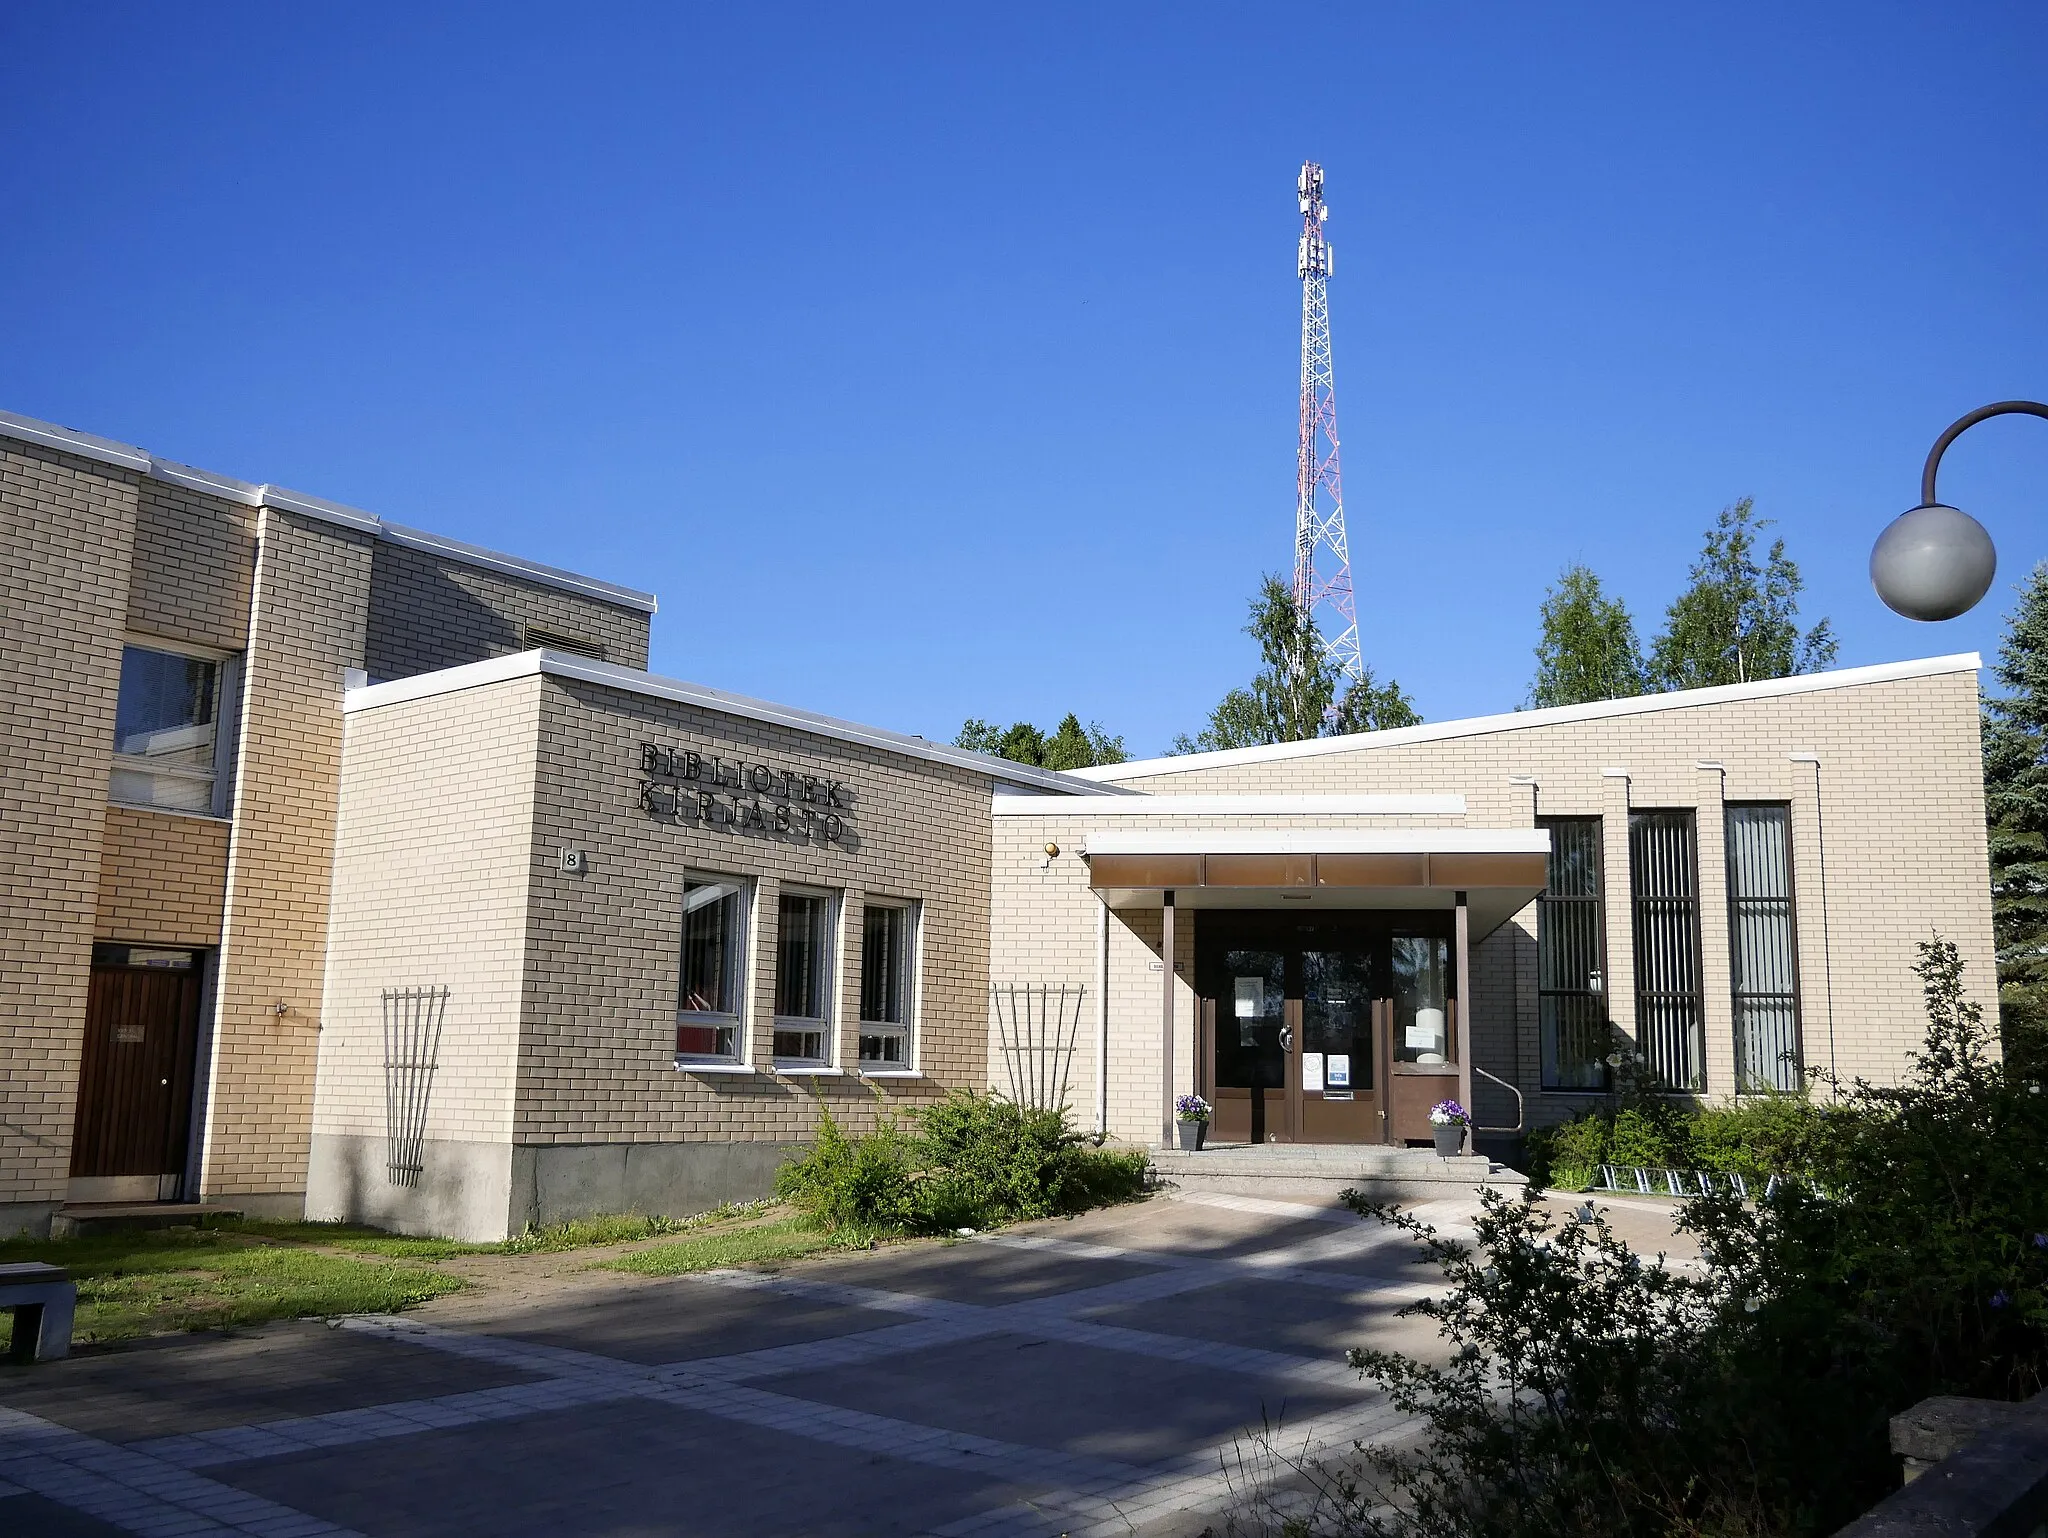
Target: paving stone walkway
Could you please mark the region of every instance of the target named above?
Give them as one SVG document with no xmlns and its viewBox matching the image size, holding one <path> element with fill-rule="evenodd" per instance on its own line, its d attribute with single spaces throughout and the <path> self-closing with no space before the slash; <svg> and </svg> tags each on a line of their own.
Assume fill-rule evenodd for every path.
<svg viewBox="0 0 2048 1538">
<path fill-rule="evenodd" d="M 1395 1441 L 1416 1430 L 1343 1365 L 1344 1348 L 1365 1343 L 1428 1354 L 1434 1331 L 1395 1312 L 1429 1289 L 1408 1239 L 1332 1209 L 1242 1197 L 1181 1195 L 954 1243 L 804 1261 L 778 1272 L 724 1271 L 664 1280 L 582 1271 L 529 1294 L 452 1296 L 408 1314 L 177 1338 L 0 1376 L 0 1531 L 11 1535 L 228 1534 L 439 1538 L 443 1535 L 990 1535 L 1200 1534 L 1233 1495 L 1223 1471 L 1248 1429 L 1278 1421 L 1288 1447 Z M 1445 1233 L 1464 1232 L 1474 1207 L 1446 1201 L 1419 1210 Z"/>
</svg>

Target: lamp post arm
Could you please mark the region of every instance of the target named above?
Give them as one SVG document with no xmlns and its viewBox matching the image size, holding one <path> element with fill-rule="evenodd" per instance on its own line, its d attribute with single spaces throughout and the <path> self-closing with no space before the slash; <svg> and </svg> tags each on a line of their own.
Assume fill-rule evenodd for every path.
<svg viewBox="0 0 2048 1538">
<path fill-rule="evenodd" d="M 1924 466 L 1922 481 L 1922 506 L 1937 504 L 1936 481 L 1938 468 L 1944 452 L 1961 433 L 1980 422 L 1996 416 L 2011 414 L 2025 414 L 2048 419 L 2048 404 L 2030 401 L 2016 400 L 1994 403 L 1975 410 L 1960 418 L 1942 433 L 1933 446 Z"/>
</svg>

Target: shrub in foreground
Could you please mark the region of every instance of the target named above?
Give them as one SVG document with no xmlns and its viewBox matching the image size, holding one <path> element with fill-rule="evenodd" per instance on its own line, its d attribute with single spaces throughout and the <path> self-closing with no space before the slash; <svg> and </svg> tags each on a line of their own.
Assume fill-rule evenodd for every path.
<svg viewBox="0 0 2048 1538">
<path fill-rule="evenodd" d="M 778 1172 L 777 1193 L 827 1229 L 930 1233 L 1075 1212 L 1132 1196 L 1143 1187 L 1144 1153 L 1101 1150 L 1071 1129 L 1063 1112 L 1034 1110 L 997 1096 L 962 1090 L 923 1110 L 883 1120 L 874 1132 L 850 1139 L 824 1110 L 813 1149 Z"/>
<path fill-rule="evenodd" d="M 1354 1351 L 1350 1360 L 1428 1427 L 1405 1455 L 1364 1448 L 1355 1464 L 1316 1470 L 1326 1519 L 1302 1530 L 1444 1538 L 1553 1535 L 1799 1535 L 1829 1533 L 1897 1486 L 1886 1435 L 1887 1417 L 1935 1393 L 2024 1399 L 2048 1380 L 2048 1094 L 1990 1059 L 1983 1020 L 1962 994 L 1955 947 L 1939 939 L 1921 947 L 1928 1034 L 1905 1083 L 1893 1089 L 1857 1083 L 1801 1136 L 1808 1178 L 1782 1184 L 1771 1200 L 1750 1206 L 1725 1194 L 1688 1203 L 1679 1222 L 1702 1246 L 1698 1269 L 1670 1268 L 1632 1253 L 1603 1223 L 1555 1222 L 1536 1201 L 1487 1196 L 1474 1247 L 1441 1239 L 1411 1217 L 1347 1196 L 1354 1208 L 1416 1233 L 1450 1285 L 1446 1294 L 1403 1311 L 1437 1320 L 1449 1359 L 1427 1363 L 1384 1351 Z"/>
</svg>

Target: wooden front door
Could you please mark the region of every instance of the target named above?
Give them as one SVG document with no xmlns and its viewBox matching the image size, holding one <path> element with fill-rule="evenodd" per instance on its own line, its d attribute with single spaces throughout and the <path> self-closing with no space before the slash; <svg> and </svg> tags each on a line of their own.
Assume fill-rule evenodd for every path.
<svg viewBox="0 0 2048 1538">
<path fill-rule="evenodd" d="M 186 1161 L 200 1005 L 200 978 L 195 956 L 182 952 L 142 952 L 127 947 L 97 946 L 90 982 L 70 1170 L 72 1177 L 182 1177 Z M 147 957 L 147 964 L 129 964 L 129 957 Z"/>
</svg>

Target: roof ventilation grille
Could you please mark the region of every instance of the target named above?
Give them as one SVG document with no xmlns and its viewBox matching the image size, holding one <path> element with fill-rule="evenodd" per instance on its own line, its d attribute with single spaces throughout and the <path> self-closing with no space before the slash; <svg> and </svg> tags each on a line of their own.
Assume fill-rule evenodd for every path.
<svg viewBox="0 0 2048 1538">
<path fill-rule="evenodd" d="M 606 660 L 606 651 L 601 643 L 585 638 L 536 626 L 521 625 L 522 650 L 544 649 L 575 654 L 601 662 Z"/>
</svg>

